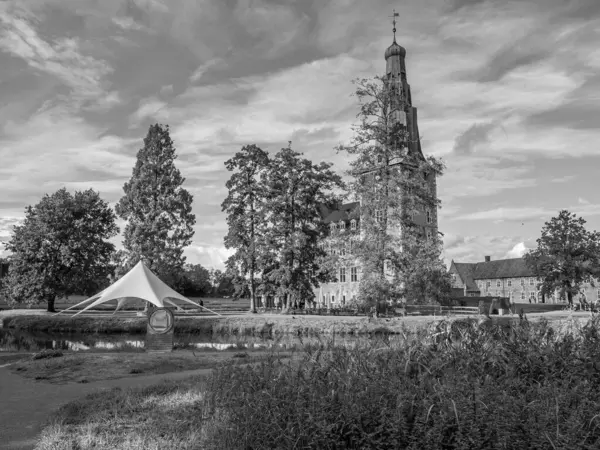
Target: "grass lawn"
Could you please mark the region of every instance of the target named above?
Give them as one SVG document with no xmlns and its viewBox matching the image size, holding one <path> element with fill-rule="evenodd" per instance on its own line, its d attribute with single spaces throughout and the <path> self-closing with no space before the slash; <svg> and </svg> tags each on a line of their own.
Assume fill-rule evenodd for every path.
<svg viewBox="0 0 600 450">
<path fill-rule="evenodd" d="M 30 357 L 25 359 L 21 354 L 20 360 L 8 367 L 12 372 L 27 378 L 56 384 L 60 384 L 73 382 L 84 383 L 102 380 L 135 376 L 157 374 L 207 368 L 213 368 L 224 362 L 232 360 L 241 363 L 255 362 L 265 357 L 265 352 L 259 351 L 197 351 L 180 350 L 169 353 L 119 352 L 102 353 L 98 352 L 74 353 L 66 353 L 62 356 L 35 360 Z"/>
</svg>

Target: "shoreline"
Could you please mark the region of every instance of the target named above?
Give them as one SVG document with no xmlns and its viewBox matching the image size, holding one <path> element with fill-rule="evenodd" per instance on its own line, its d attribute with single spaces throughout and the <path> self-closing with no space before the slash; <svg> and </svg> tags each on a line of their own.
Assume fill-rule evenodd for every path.
<svg viewBox="0 0 600 450">
<path fill-rule="evenodd" d="M 401 334 L 404 332 L 426 327 L 443 320 L 453 321 L 460 320 L 481 320 L 486 316 L 474 315 L 436 316 L 417 316 L 386 318 L 374 318 L 362 316 L 301 316 L 270 314 L 242 314 L 219 317 L 176 317 L 174 334 L 233 335 L 260 336 L 287 335 L 308 336 L 337 334 L 342 335 Z M 96 317 L 79 317 L 59 316 L 39 310 L 9 310 L 0 312 L 0 327 L 15 331 L 28 332 L 111 334 L 127 333 L 134 334 L 146 334 L 146 318 Z M 573 320 L 580 322 L 589 320 L 592 316 L 590 312 L 575 312 L 557 311 L 551 312 L 530 314 L 526 316 L 528 320 L 536 321 L 542 319 L 560 323 Z M 519 320 L 518 314 L 499 316 L 491 316 L 491 322 L 506 325 Z"/>
</svg>

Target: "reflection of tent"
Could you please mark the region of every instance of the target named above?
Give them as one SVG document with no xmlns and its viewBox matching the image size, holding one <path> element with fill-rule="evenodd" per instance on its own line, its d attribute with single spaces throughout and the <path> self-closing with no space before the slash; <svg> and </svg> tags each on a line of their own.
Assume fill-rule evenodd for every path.
<svg viewBox="0 0 600 450">
<path fill-rule="evenodd" d="M 182 309 L 170 299 L 177 299 L 186 302 L 203 309 L 213 312 L 181 295 L 168 286 L 153 273 L 140 261 L 126 274 L 110 286 L 96 295 L 89 298 L 60 312 L 63 312 L 87 304 L 82 310 L 74 315 L 77 315 L 97 305 L 108 302 L 112 300 L 117 300 L 117 305 L 115 312 L 119 310 L 124 304 L 131 300 L 142 299 L 147 301 L 160 308 L 165 307 L 165 303 L 180 309 Z"/>
</svg>

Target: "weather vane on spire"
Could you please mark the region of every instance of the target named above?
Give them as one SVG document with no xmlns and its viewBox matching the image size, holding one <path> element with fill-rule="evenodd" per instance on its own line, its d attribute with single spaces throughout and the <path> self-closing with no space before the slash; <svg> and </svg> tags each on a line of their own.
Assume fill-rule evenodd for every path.
<svg viewBox="0 0 600 450">
<path fill-rule="evenodd" d="M 392 18 L 394 38 L 394 43 L 396 40 L 396 35 L 395 37 L 396 31 L 396 17 L 399 17 L 399 13 L 396 12 L 394 8 L 393 10 L 393 15 L 391 16 L 387 16 Z"/>
</svg>

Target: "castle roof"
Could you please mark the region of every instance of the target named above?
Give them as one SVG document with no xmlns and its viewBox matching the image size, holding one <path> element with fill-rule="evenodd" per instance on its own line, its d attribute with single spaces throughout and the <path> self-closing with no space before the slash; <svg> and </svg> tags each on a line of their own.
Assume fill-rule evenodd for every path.
<svg viewBox="0 0 600 450">
<path fill-rule="evenodd" d="M 527 265 L 524 258 L 512 258 L 507 259 L 473 263 L 460 263 L 452 262 L 459 275 L 469 290 L 478 290 L 475 280 L 486 279 L 512 278 L 527 277 L 533 277 L 537 276 L 534 270 Z"/>
<path fill-rule="evenodd" d="M 386 50 L 385 53 L 385 59 L 387 60 L 389 57 L 394 56 L 399 56 L 403 59 L 406 55 L 406 49 L 398 44 L 396 43 L 395 38 L 393 42 Z"/>
<path fill-rule="evenodd" d="M 343 221 L 346 221 L 350 219 L 350 214 L 361 204 L 358 202 L 352 202 L 350 203 L 343 204 L 336 208 L 329 211 L 329 214 L 325 215 L 324 222 L 327 223 Z"/>
</svg>

